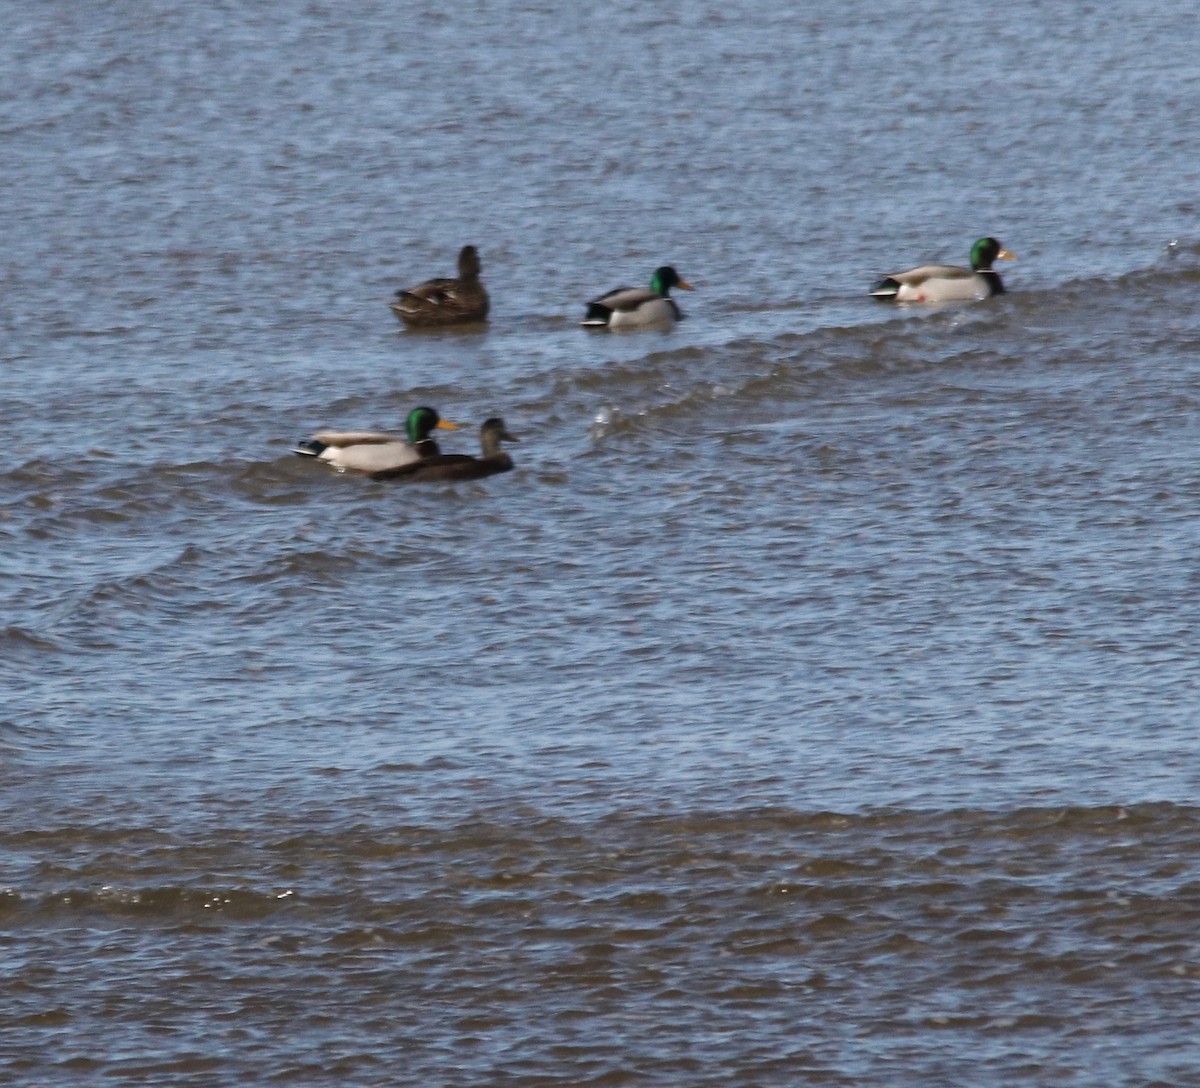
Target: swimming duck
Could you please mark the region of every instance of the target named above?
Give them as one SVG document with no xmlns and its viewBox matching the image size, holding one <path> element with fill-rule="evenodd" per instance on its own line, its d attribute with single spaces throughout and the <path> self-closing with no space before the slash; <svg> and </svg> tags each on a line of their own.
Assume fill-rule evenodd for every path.
<svg viewBox="0 0 1200 1088">
<path fill-rule="evenodd" d="M 374 479 L 393 479 L 416 482 L 475 480 L 513 469 L 513 459 L 499 447 L 502 441 L 515 442 L 520 440 L 508 431 L 502 418 L 492 416 L 482 424 L 480 431 L 481 457 L 457 454 L 446 454 L 425 458 L 402 466 L 369 473 Z"/>
<path fill-rule="evenodd" d="M 982 299 L 1005 293 L 1005 289 L 999 273 L 992 268 L 993 260 L 1014 260 L 1016 255 L 1006 250 L 995 238 L 985 237 L 975 242 L 970 255 L 970 268 L 948 265 L 927 265 L 888 275 L 879 281 L 869 294 L 883 301 L 908 302 L 935 302 Z"/>
<path fill-rule="evenodd" d="M 653 327 L 668 327 L 683 316 L 674 300 L 668 296 L 672 286 L 691 291 L 693 287 L 679 277 L 675 269 L 669 266 L 661 266 L 653 273 L 649 288 L 622 287 L 612 290 L 588 303 L 582 326 L 595 328 L 630 329 Z"/>
<path fill-rule="evenodd" d="M 314 457 L 336 467 L 339 471 L 352 470 L 367 473 L 396 468 L 439 455 L 440 449 L 430 433 L 435 429 L 458 430 L 456 424 L 441 419 L 436 410 L 423 406 L 411 410 L 406 419 L 406 440 L 385 432 L 321 432 L 295 446 L 291 451 L 302 456 Z"/>
<path fill-rule="evenodd" d="M 489 297 L 480 279 L 481 263 L 475 246 L 467 245 L 461 249 L 458 259 L 458 279 L 446 278 L 432 279 L 414 287 L 397 291 L 390 308 L 397 317 L 409 327 L 438 327 L 486 320 L 489 309 Z"/>
</svg>

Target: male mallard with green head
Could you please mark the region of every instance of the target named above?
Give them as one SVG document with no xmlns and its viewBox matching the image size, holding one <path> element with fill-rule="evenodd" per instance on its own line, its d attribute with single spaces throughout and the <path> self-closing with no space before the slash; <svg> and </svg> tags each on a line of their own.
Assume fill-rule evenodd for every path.
<svg viewBox="0 0 1200 1088">
<path fill-rule="evenodd" d="M 870 290 L 872 296 L 883 301 L 906 302 L 940 302 L 984 299 L 1005 293 L 1005 288 L 1000 276 L 992 267 L 994 260 L 1013 260 L 1016 256 L 1004 248 L 994 237 L 984 237 L 975 242 L 970 255 L 970 268 L 948 265 L 927 265 L 885 276 Z"/>
<path fill-rule="evenodd" d="M 691 291 L 693 287 L 681 279 L 673 267 L 661 266 L 653 273 L 649 288 L 620 287 L 600 296 L 588 303 L 582 325 L 589 328 L 630 329 L 670 327 L 683 316 L 674 300 L 668 296 L 672 286 Z"/>
<path fill-rule="evenodd" d="M 435 409 L 423 406 L 411 410 L 406 419 L 406 439 L 388 433 L 364 431 L 350 432 L 322 431 L 294 447 L 292 452 L 302 456 L 313 457 L 332 465 L 340 471 L 351 470 L 368 473 L 397 468 L 439 455 L 440 449 L 431 434 L 434 429 L 456 430 L 458 425 L 442 419 Z"/>
</svg>

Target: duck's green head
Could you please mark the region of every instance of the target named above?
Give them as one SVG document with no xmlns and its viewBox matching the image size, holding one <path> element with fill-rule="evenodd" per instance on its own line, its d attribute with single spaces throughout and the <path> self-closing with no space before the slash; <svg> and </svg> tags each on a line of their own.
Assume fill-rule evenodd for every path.
<svg viewBox="0 0 1200 1088">
<path fill-rule="evenodd" d="M 458 428 L 456 424 L 441 419 L 437 411 L 429 407 L 424 406 L 413 409 L 406 418 L 406 433 L 409 441 L 415 444 L 426 440 L 434 428 L 453 430 Z"/>
<path fill-rule="evenodd" d="M 669 292 L 672 287 L 678 287 L 684 290 L 694 290 L 692 286 L 681 278 L 673 267 L 663 266 L 655 270 L 651 280 L 651 290 L 663 297 L 669 297 Z"/>
<path fill-rule="evenodd" d="M 1004 248 L 995 238 L 985 237 L 978 240 L 972 248 L 970 257 L 972 269 L 977 271 L 990 269 L 995 260 L 1015 260 L 1016 256 Z"/>
</svg>

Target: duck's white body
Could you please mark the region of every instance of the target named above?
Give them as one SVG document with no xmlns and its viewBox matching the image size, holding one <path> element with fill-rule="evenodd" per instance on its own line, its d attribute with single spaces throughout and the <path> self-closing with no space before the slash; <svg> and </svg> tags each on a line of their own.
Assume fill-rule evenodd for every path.
<svg viewBox="0 0 1200 1088">
<path fill-rule="evenodd" d="M 314 455 L 317 459 L 334 466 L 340 471 L 352 470 L 367 473 L 398 468 L 421 459 L 422 454 L 412 443 L 390 434 L 379 432 L 322 432 L 313 436 L 313 441 L 326 447 Z M 302 453 L 307 451 L 296 449 Z"/>
<path fill-rule="evenodd" d="M 645 288 L 623 288 L 600 297 L 591 303 L 591 307 L 605 307 L 608 311 L 607 316 L 589 316 L 582 324 L 586 327 L 605 327 L 616 330 L 645 328 L 659 326 L 671 326 L 682 317 L 674 300 L 664 298 Z"/>
<path fill-rule="evenodd" d="M 903 272 L 889 274 L 887 278 L 899 285 L 894 289 L 872 291 L 876 297 L 889 297 L 898 302 L 932 302 L 982 300 L 1000 292 L 995 290 L 996 273 L 985 274 L 964 267 L 948 265 L 925 265 Z"/>
</svg>

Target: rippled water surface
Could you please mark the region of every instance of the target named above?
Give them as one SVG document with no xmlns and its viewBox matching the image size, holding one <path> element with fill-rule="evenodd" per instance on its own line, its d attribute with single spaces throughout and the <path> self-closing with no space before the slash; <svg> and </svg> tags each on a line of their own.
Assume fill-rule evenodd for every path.
<svg viewBox="0 0 1200 1088">
<path fill-rule="evenodd" d="M 580 10 L 497 0 L 454 6 L 20 4 L 0 41 L 1 416 L 9 441 L 0 491 L 0 1079 L 12 1084 L 615 1085 L 1200 1086 L 1196 550 L 1200 241 L 1193 132 L 1200 96 L 1191 12 L 1137 0 L 1063 9 L 1026 2 L 915 12 L 890 0 L 819 11 L 734 3 Z M 410 487 L 330 472 L 288 449 L 319 427 L 394 428 L 419 403 L 465 425 L 442 446 L 471 452 L 478 421 L 500 413 L 518 436 L 515 472 L 474 483 Z M 1018 252 L 1005 295 L 986 304 L 896 310 L 865 297 L 877 275 L 927 260 L 961 261 L 982 233 Z M 479 246 L 494 310 L 484 330 L 405 333 L 386 308 L 395 288 L 451 271 L 463 243 Z M 612 335 L 579 329 L 585 299 L 664 263 L 697 285 L 670 333 Z"/>
</svg>

